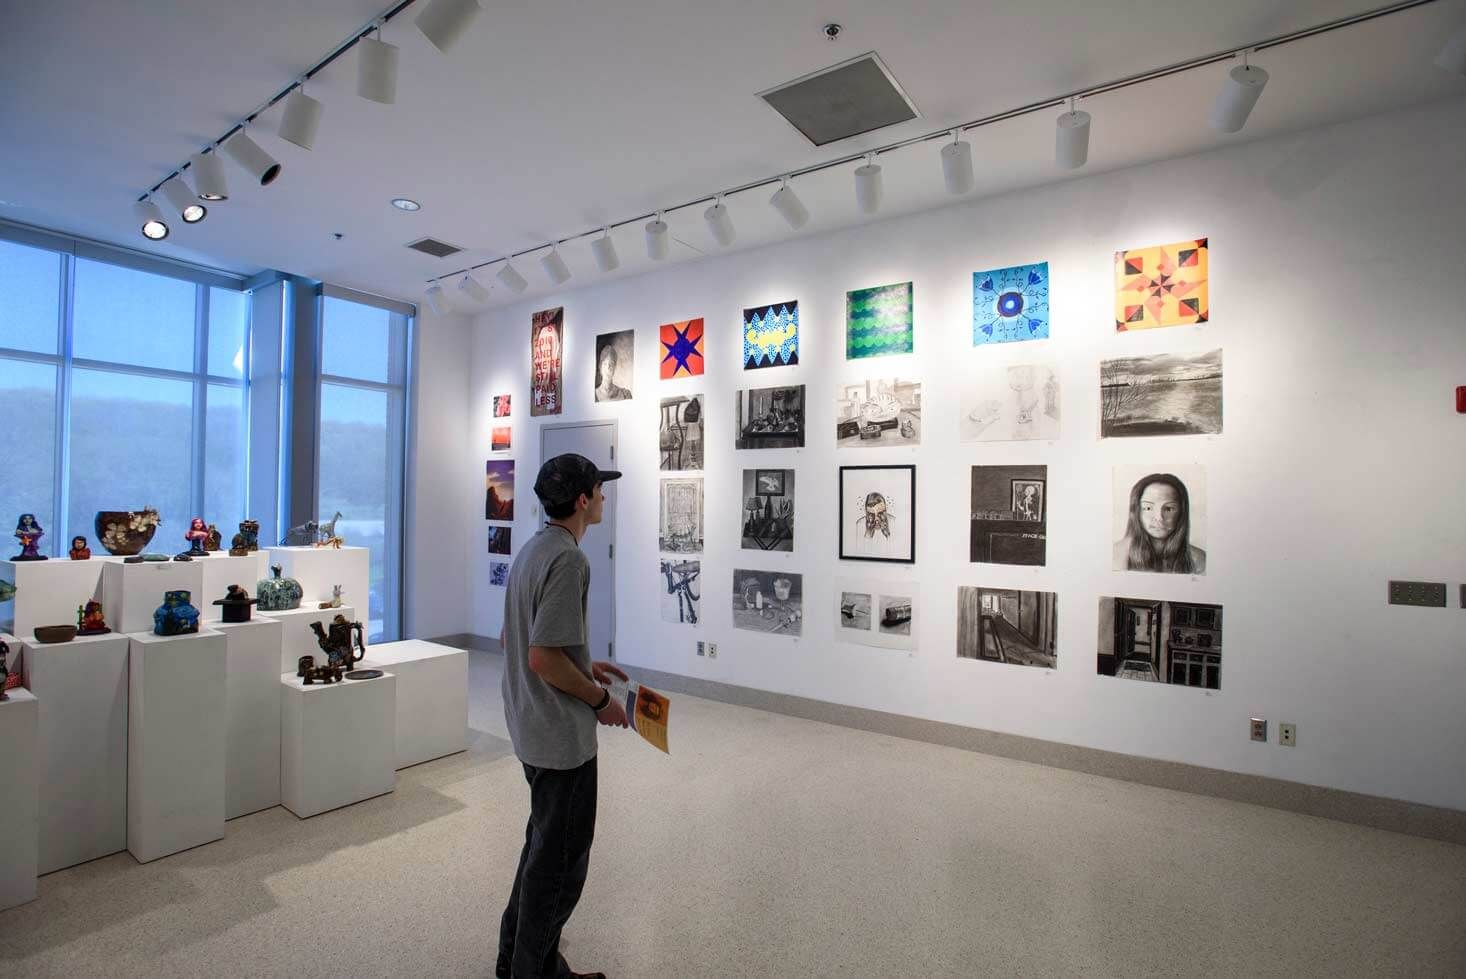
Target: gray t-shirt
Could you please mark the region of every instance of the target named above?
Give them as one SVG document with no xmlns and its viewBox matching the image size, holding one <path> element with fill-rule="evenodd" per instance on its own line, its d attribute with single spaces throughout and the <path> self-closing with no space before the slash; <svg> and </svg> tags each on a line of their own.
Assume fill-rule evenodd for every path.
<svg viewBox="0 0 1466 979">
<path fill-rule="evenodd" d="M 509 577 L 504 606 L 505 666 L 501 685 L 507 725 L 518 758 L 533 767 L 567 770 L 580 766 L 597 755 L 596 717 L 586 703 L 555 688 L 528 668 L 529 646 L 560 647 L 585 676 L 592 677 L 586 617 L 590 565 L 571 532 L 557 525 L 545 525 L 518 551 Z"/>
</svg>

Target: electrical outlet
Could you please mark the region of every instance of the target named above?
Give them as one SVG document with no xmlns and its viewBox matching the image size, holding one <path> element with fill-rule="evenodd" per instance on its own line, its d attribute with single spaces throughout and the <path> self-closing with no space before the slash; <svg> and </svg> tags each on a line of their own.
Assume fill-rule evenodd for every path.
<svg viewBox="0 0 1466 979">
<path fill-rule="evenodd" d="M 1268 741 L 1267 730 L 1267 721 L 1263 718 L 1254 717 L 1250 719 L 1250 736 L 1253 741 L 1264 742 Z"/>
<path fill-rule="evenodd" d="M 1429 582 L 1397 581 L 1393 580 L 1389 582 L 1389 604 L 1423 607 L 1446 607 L 1446 587 L 1444 583 Z"/>
<path fill-rule="evenodd" d="M 696 641 L 696 656 L 702 657 L 706 655 L 705 642 L 703 641 Z"/>
<path fill-rule="evenodd" d="M 1284 746 L 1296 746 L 1296 725 L 1289 723 L 1280 723 L 1279 728 L 1279 743 Z"/>
<path fill-rule="evenodd" d="M 717 656 L 717 643 L 711 641 L 708 645 L 708 652 L 707 654 L 709 659 L 716 658 Z"/>
</svg>

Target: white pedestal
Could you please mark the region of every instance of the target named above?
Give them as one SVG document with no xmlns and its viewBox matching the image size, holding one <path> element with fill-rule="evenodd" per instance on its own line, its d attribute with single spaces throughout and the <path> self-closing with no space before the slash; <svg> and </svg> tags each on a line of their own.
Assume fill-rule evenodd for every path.
<svg viewBox="0 0 1466 979">
<path fill-rule="evenodd" d="M 359 668 L 378 668 L 396 675 L 395 768 L 400 769 L 465 750 L 467 745 L 468 695 L 468 651 L 429 642 L 410 640 L 372 646 Z"/>
<path fill-rule="evenodd" d="M 224 837 L 225 808 L 226 640 L 219 632 L 204 632 L 167 638 L 146 633 L 130 635 L 130 699 L 128 753 L 128 850 L 143 863 Z"/>
<path fill-rule="evenodd" d="M 282 803 L 301 819 L 390 792 L 395 788 L 394 759 L 395 677 L 390 673 L 373 680 L 305 685 L 291 673 L 279 678 L 282 713 Z"/>
<path fill-rule="evenodd" d="M 202 619 L 211 623 L 222 619 L 223 607 L 212 604 L 214 600 L 224 597 L 230 584 L 238 584 L 254 597 L 258 581 L 269 576 L 264 551 L 238 557 L 230 557 L 226 551 L 219 551 L 206 558 L 194 560 L 201 566 L 202 576 L 201 594 L 195 594 L 193 603 L 202 612 Z"/>
<path fill-rule="evenodd" d="M 0 702 L 0 754 L 3 758 L 3 773 L 0 777 L 0 784 L 3 788 L 3 824 L 0 828 L 0 911 L 34 900 L 37 896 L 38 836 L 39 809 L 36 752 L 38 740 L 38 700 L 32 693 L 22 688 L 10 690 L 7 699 Z"/>
<path fill-rule="evenodd" d="M 127 849 L 127 795 L 129 671 L 129 637 L 114 632 L 108 635 L 79 637 L 68 643 L 54 644 L 24 643 L 24 669 L 27 685 L 40 701 L 38 763 L 40 770 L 40 799 L 45 818 L 39 833 L 39 873 L 45 874 Z"/>
<path fill-rule="evenodd" d="M 278 620 L 256 617 L 245 623 L 214 623 L 210 626 L 224 635 L 227 641 L 226 700 L 225 819 L 231 819 L 280 804 L 280 751 L 281 737 L 279 671 L 282 625 Z"/>
<path fill-rule="evenodd" d="M 311 622 L 319 622 L 327 628 L 337 614 L 343 615 L 350 621 L 356 621 L 356 610 L 349 606 L 332 609 L 315 609 L 315 601 L 308 604 L 303 601 L 300 609 L 277 612 L 255 612 L 255 617 L 281 621 L 284 629 L 280 651 L 279 664 L 276 674 L 285 673 L 295 674 L 300 656 L 309 655 L 315 656 L 317 665 L 324 663 L 325 657 L 310 626 Z"/>
<path fill-rule="evenodd" d="M 332 587 L 337 584 L 343 585 L 343 600 L 362 610 L 362 622 L 368 621 L 370 551 L 363 547 L 346 546 L 339 549 L 303 547 L 273 547 L 267 564 L 280 564 L 284 576 L 294 578 L 300 582 L 304 595 L 302 604 L 318 602 L 332 598 Z"/>
<path fill-rule="evenodd" d="M 202 594 L 202 563 L 210 559 L 185 562 L 145 562 L 127 565 L 119 558 L 111 558 L 103 562 L 102 580 L 104 613 L 107 625 L 117 632 L 130 633 L 150 632 L 153 627 L 153 613 L 163 603 L 165 591 L 184 590 L 190 592 L 192 604 L 198 607 Z M 75 608 L 69 621 L 75 622 Z"/>
<path fill-rule="evenodd" d="M 105 562 L 97 559 L 82 561 L 54 558 L 46 561 L 26 562 L 0 561 L 0 579 L 13 582 L 17 589 L 13 602 L 13 612 L 6 615 L 5 629 L 23 641 L 32 639 L 35 626 L 75 624 L 77 620 L 77 608 L 89 600 L 96 599 Z"/>
</svg>

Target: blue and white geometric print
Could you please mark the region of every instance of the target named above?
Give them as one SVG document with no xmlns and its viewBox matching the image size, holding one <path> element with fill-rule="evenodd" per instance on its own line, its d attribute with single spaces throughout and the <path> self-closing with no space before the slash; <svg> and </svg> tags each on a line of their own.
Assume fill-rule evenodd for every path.
<svg viewBox="0 0 1466 979">
<path fill-rule="evenodd" d="M 743 338 L 743 351 L 744 369 L 750 369 L 798 365 L 799 341 L 799 313 L 797 300 L 744 309 Z"/>
<path fill-rule="evenodd" d="M 1049 272 L 1047 262 L 973 273 L 973 345 L 1042 339 L 1049 337 Z"/>
</svg>

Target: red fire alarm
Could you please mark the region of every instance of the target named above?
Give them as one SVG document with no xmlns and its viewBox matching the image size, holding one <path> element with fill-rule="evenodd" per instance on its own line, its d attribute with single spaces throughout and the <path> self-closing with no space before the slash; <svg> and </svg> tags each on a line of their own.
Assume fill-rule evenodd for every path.
<svg viewBox="0 0 1466 979">
<path fill-rule="evenodd" d="M 1466 414 L 1466 386 L 1458 386 L 1456 389 L 1456 409 L 1458 413 Z"/>
</svg>

